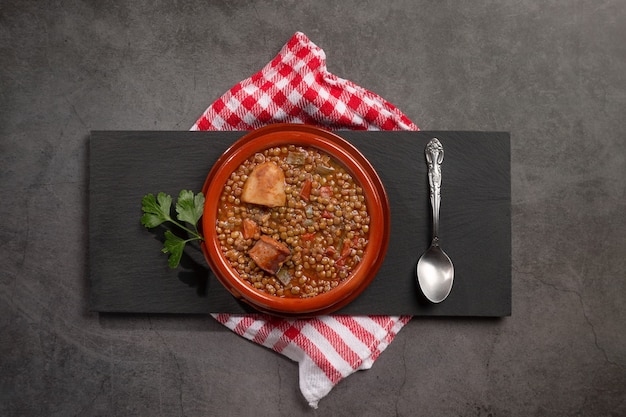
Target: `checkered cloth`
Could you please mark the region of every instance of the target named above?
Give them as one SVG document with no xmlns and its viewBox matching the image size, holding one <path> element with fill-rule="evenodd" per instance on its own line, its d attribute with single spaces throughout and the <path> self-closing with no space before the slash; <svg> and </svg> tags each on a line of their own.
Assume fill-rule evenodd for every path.
<svg viewBox="0 0 626 417">
<path fill-rule="evenodd" d="M 298 31 L 284 46 L 276 57 L 259 72 L 239 83 L 210 105 L 190 130 L 252 130 L 271 123 L 304 123 L 318 126 L 331 130 L 347 129 L 362 130 L 420 130 L 395 107 L 379 96 L 347 80 L 327 72 L 325 52 Z M 299 363 L 300 389 L 310 406 L 316 408 L 319 401 L 342 379 L 359 370 L 369 369 L 377 358 L 411 317 L 407 316 L 354 316 L 332 315 L 309 319 L 281 319 L 261 314 L 214 314 L 215 319 L 239 335 L 282 354 Z"/>
</svg>

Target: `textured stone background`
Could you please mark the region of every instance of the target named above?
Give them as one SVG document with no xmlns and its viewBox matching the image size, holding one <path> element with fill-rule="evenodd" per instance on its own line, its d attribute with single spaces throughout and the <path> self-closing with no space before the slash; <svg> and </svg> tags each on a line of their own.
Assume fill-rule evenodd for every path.
<svg viewBox="0 0 626 417">
<path fill-rule="evenodd" d="M 569 0 L 480 2 L 388 1 L 81 1 L 3 1 L 0 8 L 0 416 L 176 416 L 321 415 L 344 416 L 626 416 L 626 280 L 626 2 Z M 329 70 L 386 97 L 425 130 L 506 130 L 512 133 L 513 253 L 513 316 L 502 320 L 413 319 L 371 369 L 343 381 L 312 411 L 299 393 L 297 365 L 279 355 L 247 342 L 205 317 L 99 316 L 86 310 L 87 176 L 87 136 L 90 129 L 187 130 L 209 103 L 270 60 L 295 31 L 302 31 L 327 52 Z"/>
</svg>

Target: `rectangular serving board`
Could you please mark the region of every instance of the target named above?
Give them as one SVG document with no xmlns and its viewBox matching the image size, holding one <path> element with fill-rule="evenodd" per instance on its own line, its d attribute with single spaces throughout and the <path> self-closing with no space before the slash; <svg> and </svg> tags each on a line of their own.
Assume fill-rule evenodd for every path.
<svg viewBox="0 0 626 417">
<path fill-rule="evenodd" d="M 511 316 L 511 210 L 510 135 L 504 132 L 422 131 L 418 132 L 356 131 L 338 131 L 339 135 L 356 146 L 376 169 L 387 191 L 391 210 L 391 231 L 389 247 L 383 264 L 370 286 L 355 301 L 334 314 L 493 317 Z M 201 190 L 208 172 L 221 154 L 247 132 L 129 131 L 92 131 L 89 140 L 89 266 L 90 310 L 103 313 L 204 314 L 215 313 L 247 313 L 255 311 L 229 294 L 211 272 L 198 247 L 188 246 L 179 269 L 170 269 L 167 265 L 167 255 L 161 253 L 163 230 L 147 230 L 140 224 L 142 196 L 149 193 L 165 192 L 175 197 L 181 189 Z M 416 262 L 431 242 L 431 215 L 424 147 L 432 137 L 437 137 L 444 147 L 445 155 L 442 167 L 442 193 L 440 235 L 442 246 L 454 262 L 455 270 L 454 286 L 448 298 L 440 304 L 430 304 L 421 294 L 415 279 Z"/>
</svg>

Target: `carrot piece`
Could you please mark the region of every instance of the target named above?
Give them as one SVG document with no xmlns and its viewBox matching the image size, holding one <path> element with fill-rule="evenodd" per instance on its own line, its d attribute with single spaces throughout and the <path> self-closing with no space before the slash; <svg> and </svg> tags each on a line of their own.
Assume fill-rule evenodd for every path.
<svg viewBox="0 0 626 417">
<path fill-rule="evenodd" d="M 312 187 L 312 181 L 307 179 L 303 185 L 301 190 L 300 193 L 300 197 L 304 200 L 308 202 L 309 201 Z"/>
<path fill-rule="evenodd" d="M 340 257 L 335 261 L 335 265 L 340 268 L 344 267 L 349 254 L 350 254 L 352 247 L 352 241 L 349 239 L 345 239 L 342 241 L 341 248 Z"/>
<path fill-rule="evenodd" d="M 243 221 L 243 235 L 244 239 L 249 239 L 253 238 L 256 234 L 260 232 L 260 228 L 256 222 L 246 217 Z"/>
<path fill-rule="evenodd" d="M 349 239 L 344 239 L 343 242 L 343 244 L 341 252 L 341 258 L 345 258 L 350 252 L 352 248 L 352 241 Z"/>
</svg>

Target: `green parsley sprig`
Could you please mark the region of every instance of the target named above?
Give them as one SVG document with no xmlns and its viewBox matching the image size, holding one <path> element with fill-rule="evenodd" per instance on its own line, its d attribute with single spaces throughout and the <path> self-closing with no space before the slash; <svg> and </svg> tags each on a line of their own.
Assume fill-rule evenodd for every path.
<svg viewBox="0 0 626 417">
<path fill-rule="evenodd" d="M 142 210 L 144 213 L 141 218 L 141 223 L 147 228 L 154 228 L 164 223 L 168 222 L 189 233 L 190 237 L 186 239 L 180 237 L 176 235 L 170 230 L 165 230 L 165 240 L 162 252 L 169 253 L 168 264 L 171 268 L 175 268 L 179 265 L 186 243 L 197 240 L 204 240 L 198 230 L 197 224 L 202 215 L 204 206 L 205 198 L 202 192 L 195 195 L 192 191 L 186 190 L 182 190 L 179 195 L 175 206 L 175 210 L 177 214 L 175 220 L 171 215 L 171 208 L 173 200 L 171 196 L 163 192 L 158 193 L 156 197 L 152 194 L 145 195 L 142 199 Z"/>
</svg>

